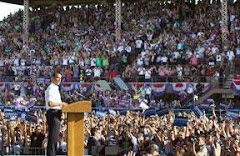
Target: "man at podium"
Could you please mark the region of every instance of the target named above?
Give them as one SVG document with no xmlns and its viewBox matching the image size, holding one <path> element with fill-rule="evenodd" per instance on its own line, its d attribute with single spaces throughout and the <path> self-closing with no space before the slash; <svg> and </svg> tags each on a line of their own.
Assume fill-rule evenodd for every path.
<svg viewBox="0 0 240 156">
<path fill-rule="evenodd" d="M 60 123 L 62 112 L 61 110 L 64 106 L 69 105 L 65 102 L 62 102 L 59 90 L 59 86 L 61 82 L 61 79 L 62 77 L 60 73 L 56 72 L 57 73 L 54 73 L 51 79 L 52 83 L 50 84 L 45 92 L 45 101 L 47 113 L 46 114 L 48 129 L 48 137 L 47 152 L 47 156 L 56 156 L 56 151 L 57 143 L 59 135 L 60 129 Z"/>
</svg>

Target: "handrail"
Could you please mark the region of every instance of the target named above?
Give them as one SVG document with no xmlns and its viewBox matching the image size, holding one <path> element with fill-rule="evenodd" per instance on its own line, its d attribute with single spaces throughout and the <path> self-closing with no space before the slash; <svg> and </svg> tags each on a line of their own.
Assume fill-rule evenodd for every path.
<svg viewBox="0 0 240 156">
<path fill-rule="evenodd" d="M 122 79 L 126 82 L 206 82 L 209 80 L 204 81 L 198 80 L 201 79 L 210 78 L 212 77 L 205 76 L 195 75 L 193 76 L 182 76 L 182 79 L 184 80 L 178 80 L 178 76 L 162 76 L 164 77 L 158 76 L 151 76 L 151 78 L 149 81 L 144 79 L 144 77 L 138 76 L 127 78 L 122 77 Z M 1 77 L 0 80 L 0 82 L 15 82 L 13 83 L 20 82 L 27 82 L 27 80 L 23 80 L 21 79 L 17 80 L 13 79 L 16 77 L 14 76 L 6 76 L 5 78 Z M 82 82 L 90 82 L 90 83 L 95 81 L 96 80 L 102 80 L 111 81 L 111 79 L 108 75 L 108 77 L 100 76 L 102 77 L 93 77 L 92 75 L 92 80 L 89 81 L 89 79 Z M 41 81 L 49 80 L 50 83 L 50 77 L 45 78 L 43 77 L 38 77 L 40 78 L 31 79 L 37 82 L 41 83 Z M 65 82 L 74 83 L 79 82 L 81 81 L 77 80 L 72 79 L 71 81 L 67 81 L 64 78 L 63 81 L 61 82 Z M 196 80 L 188 81 L 185 79 L 191 79 L 192 78 Z M 219 78 L 223 78 L 223 80 L 226 80 L 226 76 L 222 77 Z M 198 79 L 197 81 L 196 78 L 198 78 Z M 62 77 L 65 78 L 64 76 Z"/>
<path fill-rule="evenodd" d="M 211 90 L 207 91 L 209 92 L 214 89 L 216 89 L 220 88 L 219 83 L 222 83 L 222 85 L 225 83 L 229 75 L 229 67 L 228 64 L 224 70 L 223 74 L 222 81 L 223 82 L 218 81 L 220 82 L 213 81 L 211 84 Z M 190 100 L 189 98 L 186 102 L 183 103 L 186 104 L 190 102 L 193 101 L 193 103 L 195 103 L 193 95 L 191 98 L 190 96 Z M 203 86 L 201 86 L 202 88 L 200 88 L 201 90 L 196 93 L 194 94 L 198 96 L 202 93 L 202 92 Z M 198 101 L 200 99 L 199 97 Z M 221 80 L 221 79 L 218 79 L 220 80 Z"/>
<path fill-rule="evenodd" d="M 183 105 L 186 105 L 192 101 L 194 102 L 192 103 L 195 103 L 194 98 L 192 95 L 188 95 L 188 96 L 187 99 L 186 97 L 187 101 L 185 101 Z M 200 96 L 198 95 L 202 94 L 202 91 L 204 88 L 203 84 L 200 88 L 197 88 L 197 93 L 193 94 L 194 95 Z M 190 98 L 188 98 L 189 96 L 190 96 Z"/>
<path fill-rule="evenodd" d="M 184 80 L 178 80 L 178 77 L 176 73 L 172 76 L 151 76 L 150 82 L 172 82 L 181 82 L 186 80 L 184 79 L 199 79 L 194 81 L 201 81 L 200 79 L 208 77 L 205 75 L 187 75 L 189 76 L 183 75 L 182 78 Z M 10 80 L 15 82 L 18 81 L 22 82 L 23 81 L 27 81 L 23 79 L 22 78 L 28 79 L 26 78 L 31 78 L 35 80 L 37 79 L 36 77 L 34 78 L 30 76 L 23 76 L 18 80 L 14 79 L 17 77 L 19 77 L 19 75 L 15 76 L 1 75 L 0 81 L 5 81 Z M 142 76 L 136 75 L 138 76 L 130 77 L 121 77 L 127 82 L 136 82 L 140 81 L 144 82 L 145 81 L 144 76 Z M 226 67 L 224 71 L 224 75 L 223 80 L 225 83 L 226 78 L 229 74 L 229 66 L 226 64 L 224 64 Z M 63 73 L 63 77 L 64 81 L 69 82 L 78 82 L 79 80 L 79 78 L 78 77 L 76 81 L 72 75 L 72 79 L 70 80 L 66 80 L 66 78 L 64 74 Z M 46 75 L 42 77 L 41 76 L 37 76 L 40 80 L 41 78 L 43 79 L 47 78 L 50 79 L 50 75 Z M 107 77 L 101 76 L 100 79 L 110 80 L 110 76 L 105 76 Z M 35 67 L 45 68 L 47 67 L 51 68 L 53 66 L 39 66 L 35 65 Z M 176 65 L 163 65 L 161 66 L 168 67 L 176 67 Z M 91 81 L 98 78 L 91 76 Z M 191 67 L 191 65 L 180 65 L 183 67 L 187 66 Z M 26 66 L 24 67 L 30 68 L 34 66 L 34 65 L 32 66 Z M 86 75 L 83 75 L 83 77 L 86 81 Z M 73 65 L 69 65 L 66 67 L 70 67 Z M 0 67 L 0 71 L 1 69 L 6 67 Z M 158 66 L 160 66 L 159 64 Z M 207 66 L 209 66 L 208 64 Z M 131 81 L 128 81 L 129 80 Z"/>
</svg>

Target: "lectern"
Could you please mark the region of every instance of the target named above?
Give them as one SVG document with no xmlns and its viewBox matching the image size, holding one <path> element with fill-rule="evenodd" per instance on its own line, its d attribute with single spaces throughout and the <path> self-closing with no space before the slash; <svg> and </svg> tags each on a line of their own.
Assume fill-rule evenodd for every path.
<svg viewBox="0 0 240 156">
<path fill-rule="evenodd" d="M 83 156 L 84 154 L 84 112 L 91 112 L 91 101 L 81 101 L 70 104 L 63 108 L 63 112 L 67 113 L 67 137 L 68 137 L 67 142 L 67 155 L 70 156 Z"/>
</svg>

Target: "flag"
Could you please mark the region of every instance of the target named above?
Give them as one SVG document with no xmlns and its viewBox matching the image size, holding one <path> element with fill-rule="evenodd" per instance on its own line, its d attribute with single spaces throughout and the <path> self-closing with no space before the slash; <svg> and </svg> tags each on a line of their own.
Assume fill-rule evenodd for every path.
<svg viewBox="0 0 240 156">
<path fill-rule="evenodd" d="M 233 81 L 231 87 L 231 88 L 235 93 L 240 94 L 240 80 L 236 79 L 233 79 Z"/>
</svg>

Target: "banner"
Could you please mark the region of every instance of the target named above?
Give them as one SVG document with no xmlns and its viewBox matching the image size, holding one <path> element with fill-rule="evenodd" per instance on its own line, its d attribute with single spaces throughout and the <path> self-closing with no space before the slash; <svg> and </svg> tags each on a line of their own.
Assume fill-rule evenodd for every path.
<svg viewBox="0 0 240 156">
<path fill-rule="evenodd" d="M 74 84 L 75 83 L 62 83 L 62 85 L 61 86 L 64 91 L 71 91 L 75 89 Z"/>
<path fill-rule="evenodd" d="M 191 88 L 195 91 L 197 83 L 185 82 L 174 83 L 166 82 L 149 83 L 141 82 L 132 82 L 127 84 L 134 90 L 141 90 L 139 89 L 148 85 L 152 88 L 152 92 L 157 96 L 161 96 L 166 93 L 166 92 L 175 94 L 184 93 L 188 93 L 188 89 Z M 96 90 L 100 90 L 105 89 L 109 90 L 110 88 L 108 85 L 108 83 L 104 81 L 97 81 L 100 82 L 104 82 L 104 84 L 102 83 L 90 83 L 80 82 L 82 83 L 74 82 L 63 82 L 60 87 L 62 90 L 67 91 L 71 91 L 77 89 L 77 90 L 80 89 L 84 91 L 86 91 L 89 86 L 94 85 Z M 11 88 L 13 88 L 16 83 L 0 82 L 0 89 Z M 211 88 L 211 84 L 207 83 L 201 83 L 205 86 L 204 87 L 202 91 L 203 93 L 208 92 Z M 240 92 L 240 80 L 238 80 L 235 84 L 236 88 L 239 90 L 239 94 Z M 51 82 L 47 80 L 46 84 Z M 236 85 L 238 81 L 239 81 L 239 86 L 237 85 Z M 24 85 L 26 83 L 21 83 L 21 85 Z"/>
<path fill-rule="evenodd" d="M 187 84 L 185 83 L 173 83 L 172 86 L 173 92 L 178 93 L 182 91 L 187 89 Z"/>
<path fill-rule="evenodd" d="M 139 89 L 148 85 L 152 88 L 152 92 L 155 96 L 159 96 L 159 97 L 163 95 L 167 92 L 168 93 L 176 94 L 180 96 L 182 102 L 187 96 L 187 94 L 192 94 L 196 89 L 197 83 L 186 82 L 172 83 L 165 82 L 153 83 L 149 83 L 139 82 L 137 83 L 129 83 L 129 87 L 130 85 L 133 90 L 141 90 Z M 202 83 L 203 87 L 202 92 L 204 94 L 211 90 L 211 84 L 207 83 Z"/>
<path fill-rule="evenodd" d="M 226 118 L 230 119 L 231 120 L 235 120 L 239 118 L 239 114 L 237 113 L 232 112 L 228 111 L 226 114 Z"/>
<path fill-rule="evenodd" d="M 240 80 L 238 79 L 233 79 L 233 82 L 232 83 L 231 88 L 235 93 L 240 94 Z"/>
<path fill-rule="evenodd" d="M 144 113 L 146 117 L 149 117 L 153 115 L 156 115 L 156 108 L 150 108 L 146 110 L 145 111 Z"/>
<path fill-rule="evenodd" d="M 166 88 L 167 87 L 166 83 L 154 83 L 150 84 L 150 85 L 152 89 L 152 93 L 156 96 L 163 96 L 161 95 L 165 94 Z"/>
<path fill-rule="evenodd" d="M 174 121 L 173 126 L 187 126 L 188 120 L 188 118 L 184 117 L 176 117 Z"/>
</svg>

